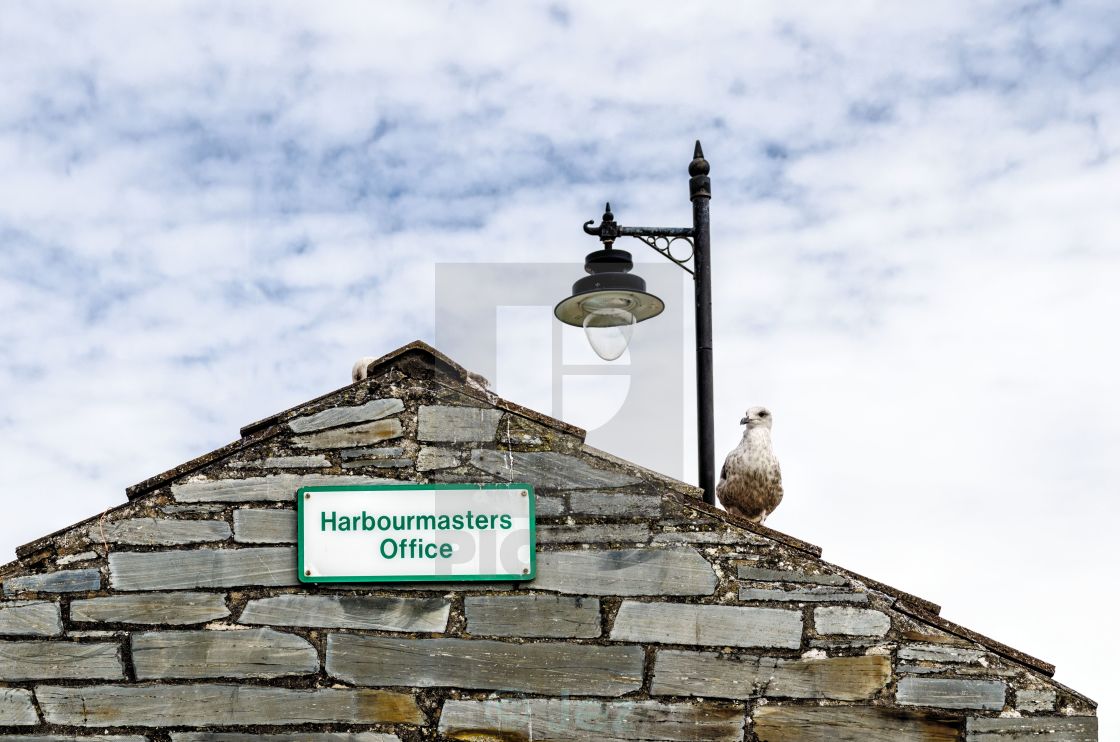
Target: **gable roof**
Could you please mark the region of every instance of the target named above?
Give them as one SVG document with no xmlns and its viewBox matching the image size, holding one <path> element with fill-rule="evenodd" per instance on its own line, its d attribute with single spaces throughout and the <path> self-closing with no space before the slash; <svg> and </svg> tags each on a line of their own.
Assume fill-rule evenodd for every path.
<svg viewBox="0 0 1120 742">
<path fill-rule="evenodd" d="M 357 397 L 373 380 L 395 375 L 411 383 L 419 382 L 468 401 L 499 410 L 562 437 L 572 449 L 605 469 L 621 472 L 656 489 L 698 521 L 717 522 L 735 531 L 767 540 L 814 560 L 822 570 L 849 578 L 886 597 L 892 608 L 919 622 L 951 635 L 985 647 L 990 652 L 1049 677 L 1055 672 L 1053 665 L 939 617 L 939 605 L 824 561 L 821 548 L 794 537 L 736 517 L 702 502 L 700 489 L 585 445 L 586 431 L 494 395 L 472 379 L 469 371 L 423 341 L 414 341 L 383 356 L 369 364 L 369 379 L 357 382 L 242 427 L 240 439 L 127 488 L 128 503 L 17 548 L 17 561 L 0 568 L 0 577 L 43 562 L 52 556 L 55 542 L 167 487 L 188 481 L 198 473 L 226 461 L 245 456 L 292 431 L 291 422 Z M 1069 691 L 1093 706 L 1093 701 Z"/>
</svg>

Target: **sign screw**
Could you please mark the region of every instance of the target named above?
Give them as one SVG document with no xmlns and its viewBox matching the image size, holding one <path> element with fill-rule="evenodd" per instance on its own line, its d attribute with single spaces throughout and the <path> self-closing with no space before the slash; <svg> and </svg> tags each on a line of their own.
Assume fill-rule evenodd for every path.
<svg viewBox="0 0 1120 742">
<path fill-rule="evenodd" d="M 310 493 L 305 493 L 305 499 L 310 499 L 311 495 Z"/>
<path fill-rule="evenodd" d="M 523 574 L 528 574 L 529 571 L 528 568 L 523 568 L 522 573 Z"/>
<path fill-rule="evenodd" d="M 311 571 L 309 570 L 305 570 L 305 576 L 309 576 L 311 575 Z"/>
</svg>

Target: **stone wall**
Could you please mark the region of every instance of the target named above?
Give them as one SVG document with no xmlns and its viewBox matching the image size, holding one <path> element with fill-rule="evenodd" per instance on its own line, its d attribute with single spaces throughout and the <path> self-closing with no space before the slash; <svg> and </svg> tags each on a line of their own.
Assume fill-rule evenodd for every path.
<svg viewBox="0 0 1120 742">
<path fill-rule="evenodd" d="M 1093 702 L 1049 679 L 1053 667 L 939 618 L 937 606 L 822 561 L 817 548 L 776 532 L 741 522 L 700 502 L 694 489 L 587 448 L 581 431 L 498 399 L 471 383 L 463 370 L 430 349 L 414 344 L 372 366 L 370 379 L 243 429 L 243 439 L 129 490 L 130 503 L 19 549 L 19 560 L 0 570 L 0 740 L 224 741 L 265 740 L 746 740 L 763 742 L 1097 740 Z M 531 583 L 304 585 L 295 578 L 294 491 L 315 483 L 530 481 L 538 492 L 538 577 Z"/>
</svg>

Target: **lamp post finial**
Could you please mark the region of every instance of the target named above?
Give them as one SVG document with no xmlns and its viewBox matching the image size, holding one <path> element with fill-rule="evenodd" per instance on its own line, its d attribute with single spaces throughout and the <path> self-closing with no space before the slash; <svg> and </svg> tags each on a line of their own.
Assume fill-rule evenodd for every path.
<svg viewBox="0 0 1120 742">
<path fill-rule="evenodd" d="M 700 141 L 698 139 L 695 144 L 694 157 L 687 168 L 690 176 L 690 199 L 694 201 L 698 198 L 711 198 L 710 180 L 708 176 L 710 170 L 710 166 L 703 153 Z"/>
<path fill-rule="evenodd" d="M 688 169 L 689 175 L 694 177 L 701 176 L 707 176 L 711 170 L 708 162 L 705 158 L 702 149 L 700 141 L 696 140 L 693 159 L 690 163 Z"/>
</svg>

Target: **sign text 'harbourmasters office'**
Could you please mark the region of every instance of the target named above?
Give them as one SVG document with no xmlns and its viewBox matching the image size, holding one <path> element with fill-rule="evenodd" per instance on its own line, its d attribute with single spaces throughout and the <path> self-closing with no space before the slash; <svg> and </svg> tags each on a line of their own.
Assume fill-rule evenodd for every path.
<svg viewBox="0 0 1120 742">
<path fill-rule="evenodd" d="M 528 580 L 534 577 L 535 528 L 534 495 L 531 485 L 519 484 L 467 484 L 310 487 L 298 491 L 299 577 L 306 582 L 465 580 Z"/>
</svg>

